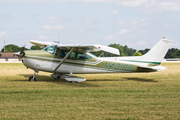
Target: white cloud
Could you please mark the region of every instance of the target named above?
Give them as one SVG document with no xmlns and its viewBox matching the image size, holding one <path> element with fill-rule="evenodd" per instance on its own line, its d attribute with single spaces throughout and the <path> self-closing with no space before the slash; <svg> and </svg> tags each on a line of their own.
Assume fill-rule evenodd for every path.
<svg viewBox="0 0 180 120">
<path fill-rule="evenodd" d="M 3 31 L 1 32 L 0 33 L 0 38 L 3 38 L 7 36 L 8 32 L 9 31 Z"/>
<path fill-rule="evenodd" d="M 180 11 L 180 2 L 161 2 L 158 4 L 158 8 L 162 11 Z"/>
<path fill-rule="evenodd" d="M 133 30 L 129 30 L 123 29 L 119 31 L 118 34 L 123 35 L 121 34 L 125 34 Z"/>
<path fill-rule="evenodd" d="M 150 0 L 125 0 L 121 2 L 120 5 L 128 7 L 136 7 L 148 2 Z"/>
<path fill-rule="evenodd" d="M 113 16 L 118 14 L 120 12 L 117 10 L 113 10 L 110 14 L 110 16 Z"/>
<path fill-rule="evenodd" d="M 0 0 L 0 2 L 23 2 L 28 3 L 32 2 L 47 3 L 52 2 L 50 3 L 55 2 L 88 2 L 105 3 L 103 2 L 113 3 L 120 7 L 137 7 L 137 10 L 140 10 L 144 12 L 151 11 L 157 12 L 158 11 L 180 11 L 180 1 L 176 0 L 171 0 L 170 2 L 167 0 L 166 1 L 160 0 Z M 117 10 L 112 13 L 113 14 L 117 14 Z M 0 4 L 1 7 L 4 4 Z"/>
<path fill-rule="evenodd" d="M 43 25 L 41 28 L 45 30 L 60 30 L 65 29 L 65 26 L 61 25 L 53 26 L 47 25 Z"/>
</svg>

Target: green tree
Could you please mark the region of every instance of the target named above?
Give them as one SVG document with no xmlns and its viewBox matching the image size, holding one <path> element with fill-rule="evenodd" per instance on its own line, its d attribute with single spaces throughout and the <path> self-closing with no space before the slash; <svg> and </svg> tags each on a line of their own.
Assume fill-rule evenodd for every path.
<svg viewBox="0 0 180 120">
<path fill-rule="evenodd" d="M 7 45 L 5 47 L 5 51 L 4 50 L 4 48 L 1 49 L 1 52 L 12 52 L 17 52 L 21 51 L 21 48 L 16 45 L 12 44 Z"/>
<path fill-rule="evenodd" d="M 128 56 L 133 56 L 134 54 L 137 50 L 130 48 L 129 48 L 128 52 Z"/>
<path fill-rule="evenodd" d="M 180 58 L 180 50 L 178 50 L 177 54 L 177 58 Z"/>
<path fill-rule="evenodd" d="M 136 54 L 135 52 L 133 56 L 141 56 L 143 55 L 139 52 L 136 52 Z"/>
<path fill-rule="evenodd" d="M 169 49 L 165 57 L 166 58 L 177 58 L 179 54 L 179 49 L 175 48 L 170 48 L 172 49 Z"/>
<path fill-rule="evenodd" d="M 145 48 L 147 49 L 143 50 L 139 50 L 138 52 L 139 52 L 143 55 L 147 53 L 150 49 Z"/>
<path fill-rule="evenodd" d="M 36 45 L 33 45 L 33 47 L 32 45 L 30 49 L 33 50 L 42 50 L 44 48 Z"/>
</svg>

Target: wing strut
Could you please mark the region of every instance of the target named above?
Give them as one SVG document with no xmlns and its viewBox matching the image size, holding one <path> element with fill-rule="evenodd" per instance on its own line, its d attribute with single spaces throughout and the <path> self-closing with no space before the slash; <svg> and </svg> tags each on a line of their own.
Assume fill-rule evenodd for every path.
<svg viewBox="0 0 180 120">
<path fill-rule="evenodd" d="M 57 70 L 62 64 L 70 55 L 73 51 L 75 49 L 73 48 L 72 47 L 68 54 L 64 57 L 55 69 L 53 70 L 55 74 L 57 71 Z"/>
</svg>

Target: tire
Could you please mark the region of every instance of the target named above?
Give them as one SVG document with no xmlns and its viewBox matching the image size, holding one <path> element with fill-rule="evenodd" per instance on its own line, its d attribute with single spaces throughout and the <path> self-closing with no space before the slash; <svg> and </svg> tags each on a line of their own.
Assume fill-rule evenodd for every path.
<svg viewBox="0 0 180 120">
<path fill-rule="evenodd" d="M 33 80 L 33 76 L 31 76 L 30 78 L 29 76 L 29 81 L 33 81 L 32 82 L 36 81 L 36 80 L 35 76 Z"/>
</svg>

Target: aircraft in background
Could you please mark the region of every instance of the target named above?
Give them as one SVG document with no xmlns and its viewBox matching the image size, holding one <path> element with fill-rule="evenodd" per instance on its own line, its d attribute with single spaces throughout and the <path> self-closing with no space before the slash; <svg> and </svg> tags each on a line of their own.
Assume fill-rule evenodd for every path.
<svg viewBox="0 0 180 120">
<path fill-rule="evenodd" d="M 31 43 L 37 45 L 46 47 L 42 50 L 35 50 L 25 51 L 24 49 L 20 52 L 14 54 L 22 58 L 22 62 L 26 67 L 35 70 L 34 75 L 29 78 L 29 81 L 36 81 L 35 75 L 40 71 L 43 71 L 53 73 L 51 76 L 56 79 L 64 79 L 70 82 L 81 82 L 86 81 L 86 79 L 78 76 L 73 76 L 73 74 L 88 74 L 111 73 L 126 73 L 149 72 L 155 72 L 163 70 L 167 68 L 160 66 L 160 65 L 170 46 L 173 42 L 170 40 L 162 38 L 149 52 L 142 56 L 119 57 L 98 57 L 90 53 L 93 52 L 108 52 L 113 54 L 120 55 L 119 51 L 118 49 L 102 45 L 94 45 L 72 44 L 62 44 L 50 42 L 45 42 L 34 40 L 30 40 Z"/>
</svg>

